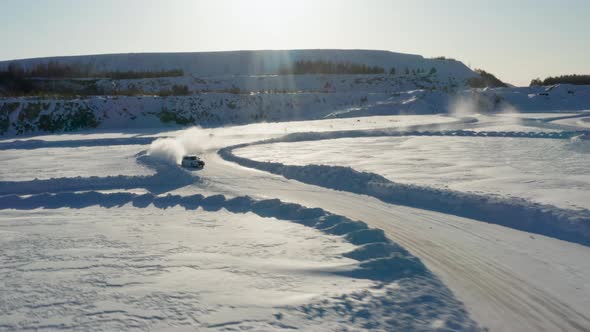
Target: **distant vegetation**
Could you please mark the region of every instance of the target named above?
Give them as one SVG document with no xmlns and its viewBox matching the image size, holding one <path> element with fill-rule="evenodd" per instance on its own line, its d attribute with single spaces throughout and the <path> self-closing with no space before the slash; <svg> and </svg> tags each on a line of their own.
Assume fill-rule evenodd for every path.
<svg viewBox="0 0 590 332">
<path fill-rule="evenodd" d="M 572 75 L 565 75 L 553 77 L 549 77 L 543 80 L 539 78 L 533 79 L 530 84 L 530 86 L 543 86 L 559 84 L 587 85 L 590 85 L 590 75 L 578 75 L 574 74 Z"/>
<path fill-rule="evenodd" d="M 61 64 L 56 61 L 48 61 L 50 62 L 37 64 L 31 69 L 24 68 L 20 63 L 10 63 L 5 71 L 0 71 L 0 95 L 14 96 L 31 95 L 58 94 L 73 94 L 92 95 L 103 94 L 96 87 L 96 79 L 104 78 L 117 80 L 124 79 L 135 79 L 169 77 L 184 76 L 183 71 L 179 69 L 155 71 L 94 71 L 91 66 L 85 65 L 77 65 L 73 66 L 65 64 Z M 188 89 L 185 87 L 174 87 L 169 93 L 188 94 Z M 63 82 L 70 80 L 73 86 L 70 87 L 66 84 L 58 84 L 52 83 L 52 80 L 59 80 Z"/>
<path fill-rule="evenodd" d="M 29 69 L 25 68 L 20 64 L 15 62 L 8 65 L 7 72 L 15 77 L 34 78 L 99 78 L 122 79 L 132 79 L 151 78 L 168 77 L 183 76 L 183 71 L 179 69 L 154 71 L 98 71 L 93 69 L 91 65 L 75 65 L 61 64 L 56 61 L 50 61 L 46 63 L 40 63 Z"/>
<path fill-rule="evenodd" d="M 0 95 L 19 95 L 28 94 L 32 92 L 34 88 L 32 81 L 21 76 L 15 75 L 9 71 L 0 71 Z"/>
<path fill-rule="evenodd" d="M 491 88 L 500 87 L 508 87 L 508 85 L 501 81 L 492 74 L 485 71 L 481 69 L 474 69 L 479 75 L 479 77 L 474 77 L 467 80 L 468 85 L 472 88 L 478 88 L 493 87 Z"/>
<path fill-rule="evenodd" d="M 173 85 L 171 89 L 169 90 L 161 90 L 156 94 L 163 97 L 172 96 L 179 96 L 190 95 L 190 91 L 188 87 L 185 85 Z M 136 92 L 138 93 L 123 93 L 126 95 L 138 95 L 142 93 L 140 92 Z"/>
<path fill-rule="evenodd" d="M 312 74 L 381 74 L 385 73 L 385 69 L 377 66 L 368 66 L 364 64 L 357 64 L 348 62 L 340 63 L 336 63 L 329 61 L 323 61 L 298 61 L 291 67 L 284 67 L 279 70 L 279 75 L 289 75 Z"/>
<path fill-rule="evenodd" d="M 440 56 L 431 58 L 433 60 L 450 61 L 457 61 L 456 59 L 448 57 L 443 56 Z"/>
<path fill-rule="evenodd" d="M 184 74 L 182 70 L 178 69 L 173 70 L 159 71 L 117 71 L 97 73 L 95 77 L 101 78 L 120 79 L 138 79 L 149 78 L 172 77 L 183 76 Z"/>
</svg>

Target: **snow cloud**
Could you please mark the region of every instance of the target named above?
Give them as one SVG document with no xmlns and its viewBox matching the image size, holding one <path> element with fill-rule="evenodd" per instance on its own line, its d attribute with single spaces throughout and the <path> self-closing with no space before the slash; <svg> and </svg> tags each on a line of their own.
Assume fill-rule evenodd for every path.
<svg viewBox="0 0 590 332">
<path fill-rule="evenodd" d="M 492 112 L 498 113 L 506 116 L 506 121 L 511 120 L 514 124 L 518 124 L 519 120 L 517 116 L 515 116 L 518 112 L 517 108 L 507 102 L 500 96 L 494 93 L 488 93 L 484 92 L 471 92 L 467 94 L 463 94 L 451 99 L 448 110 L 451 115 L 458 117 L 465 117 L 481 113 Z"/>
<path fill-rule="evenodd" d="M 201 154 L 210 149 L 214 147 L 216 141 L 213 133 L 198 127 L 194 127 L 185 131 L 179 136 L 176 139 L 184 148 L 187 153 Z"/>
<path fill-rule="evenodd" d="M 166 138 L 160 138 L 152 142 L 148 151 L 148 155 L 156 159 L 173 164 L 179 164 L 182 160 L 183 155 L 188 154 L 201 154 L 215 146 L 214 135 L 207 131 L 197 127 L 186 130 L 178 137 Z"/>
<path fill-rule="evenodd" d="M 451 101 L 449 108 L 451 115 L 458 117 L 463 117 L 473 115 L 477 113 L 477 106 L 475 102 L 474 98 L 469 97 L 465 96 L 459 96 Z"/>
<path fill-rule="evenodd" d="M 148 150 L 148 155 L 159 160 L 167 162 L 174 164 L 178 164 L 181 162 L 182 158 L 186 151 L 183 145 L 175 138 L 161 138 L 154 141 L 150 146 Z"/>
</svg>

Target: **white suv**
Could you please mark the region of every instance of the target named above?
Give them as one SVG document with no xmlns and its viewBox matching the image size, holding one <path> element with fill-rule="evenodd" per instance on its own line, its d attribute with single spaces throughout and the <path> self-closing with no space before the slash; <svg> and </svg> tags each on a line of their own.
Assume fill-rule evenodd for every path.
<svg viewBox="0 0 590 332">
<path fill-rule="evenodd" d="M 194 168 L 202 169 L 204 167 L 205 163 L 200 158 L 195 155 L 185 155 L 187 156 L 183 156 L 181 164 L 183 167 Z"/>
</svg>

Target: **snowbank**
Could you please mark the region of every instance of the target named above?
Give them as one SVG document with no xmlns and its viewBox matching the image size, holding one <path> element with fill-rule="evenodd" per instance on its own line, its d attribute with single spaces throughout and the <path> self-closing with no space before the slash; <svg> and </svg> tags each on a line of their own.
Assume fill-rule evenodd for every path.
<svg viewBox="0 0 590 332">
<path fill-rule="evenodd" d="M 386 202 L 446 213 L 483 221 L 586 245 L 590 245 L 590 210 L 568 210 L 549 205 L 538 204 L 524 199 L 496 197 L 393 182 L 377 174 L 357 171 L 348 167 L 317 165 L 296 166 L 270 162 L 262 162 L 236 156 L 232 151 L 250 145 L 274 142 L 288 142 L 346 137 L 414 135 L 418 133 L 383 132 L 385 131 L 314 133 L 301 133 L 288 135 L 282 138 L 268 140 L 254 143 L 238 145 L 221 149 L 218 153 L 226 160 L 235 162 L 243 166 L 254 168 L 306 183 L 334 189 L 372 196 Z M 568 139 L 577 135 L 576 132 L 557 133 L 556 138 Z M 517 135 L 513 137 L 534 137 L 530 135 Z M 552 133 L 542 133 L 541 137 L 545 138 Z M 448 132 L 454 134 L 466 132 Z"/>
<path fill-rule="evenodd" d="M 161 193 L 176 189 L 193 183 L 200 180 L 198 177 L 175 165 L 170 165 L 171 160 L 152 158 L 140 152 L 137 159 L 139 163 L 154 171 L 154 175 L 139 175 L 133 176 L 125 175 L 109 176 L 101 177 L 97 176 L 83 177 L 64 177 L 45 179 L 37 179 L 25 181 L 0 181 L 0 195 L 17 194 L 35 194 L 53 192 L 87 191 L 98 190 L 129 189 L 143 188 L 152 192 Z M 165 159 L 166 154 L 162 153 Z"/>
<path fill-rule="evenodd" d="M 438 328 L 465 331 L 481 331 L 454 295 L 419 260 L 386 238 L 381 231 L 368 228 L 366 224 L 327 212 L 277 200 L 256 200 L 248 196 L 228 198 L 222 195 L 142 195 L 124 192 L 106 193 L 91 191 L 80 193 L 61 193 L 24 196 L 12 195 L 0 197 L 0 209 L 18 219 L 12 228 L 20 233 L 18 227 L 27 227 L 24 221 L 41 208 L 54 210 L 36 224 L 36 229 L 43 232 L 43 237 L 23 231 L 15 242 L 4 236 L 0 242 L 1 252 L 18 259 L 19 268 L 2 275 L 3 279 L 13 285 L 23 273 L 30 287 L 1 289 L 13 299 L 11 309 L 20 315 L 4 315 L 3 326 L 9 329 L 34 328 L 47 324 L 48 311 L 61 310 L 60 328 L 116 326 L 120 330 L 126 324 L 145 329 L 165 329 L 182 324 L 198 330 L 223 331 L 229 326 L 258 331 L 273 331 L 279 329 L 330 330 L 340 326 L 357 330 L 400 330 L 414 331 L 431 330 L 434 323 Z M 283 220 L 291 221 L 340 238 L 320 238 L 292 227 L 287 237 L 276 224 Z M 256 227 L 249 227 L 247 213 L 280 220 L 252 220 Z M 337 240 L 358 244 L 350 253 L 337 249 L 344 247 Z M 320 280 L 325 283 L 301 289 L 301 278 L 309 283 Z M 76 300 L 53 303 L 55 298 L 61 299 L 68 294 Z M 338 289 L 342 284 L 356 286 L 354 291 Z M 178 207 L 191 211 L 202 209 L 197 216 L 183 212 Z M 186 319 L 195 312 L 202 312 L 198 320 Z M 40 305 L 31 307 L 30 296 L 34 295 Z M 231 281 L 231 285 L 219 286 L 219 278 Z M 77 232 L 91 230 L 91 239 Z M 36 252 L 43 252 L 48 260 L 40 260 Z M 101 315 L 97 322 L 87 311 Z M 104 276 L 109 269 L 116 269 L 116 273 Z M 234 218 L 222 209 L 241 216 Z M 261 238 L 258 232 L 273 236 Z M 198 280 L 198 286 L 189 280 Z M 29 320 L 30 315 L 40 319 Z M 153 209 L 167 210 L 160 213 Z"/>
<path fill-rule="evenodd" d="M 404 277 L 431 276 L 422 263 L 398 245 L 389 240 L 380 229 L 371 229 L 363 222 L 332 214 L 318 208 L 309 208 L 296 204 L 282 202 L 278 199 L 256 200 L 248 196 L 228 198 L 222 195 L 204 196 L 200 194 L 185 196 L 168 194 L 163 196 L 151 194 L 137 194 L 128 192 L 106 193 L 95 191 L 74 193 L 47 193 L 24 196 L 13 194 L 0 197 L 0 210 L 13 209 L 26 210 L 42 208 L 49 209 L 56 209 L 65 207 L 78 209 L 93 206 L 99 206 L 109 208 L 128 204 L 142 208 L 150 205 L 162 209 L 180 206 L 192 211 L 201 208 L 206 211 L 218 211 L 222 209 L 235 213 L 243 213 L 252 212 L 261 217 L 272 217 L 297 223 L 319 230 L 327 234 L 341 236 L 347 241 L 360 247 L 344 256 L 360 261 L 358 268 L 343 273 L 353 277 L 384 281 L 391 281 Z"/>
</svg>

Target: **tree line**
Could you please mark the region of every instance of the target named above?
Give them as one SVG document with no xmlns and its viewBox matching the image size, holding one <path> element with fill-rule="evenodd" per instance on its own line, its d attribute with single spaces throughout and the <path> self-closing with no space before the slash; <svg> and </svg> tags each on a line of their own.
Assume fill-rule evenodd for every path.
<svg viewBox="0 0 590 332">
<path fill-rule="evenodd" d="M 539 78 L 533 79 L 530 84 L 530 86 L 543 86 L 559 84 L 587 85 L 590 85 L 590 75 L 579 75 L 573 74 L 571 75 L 564 75 L 552 77 L 548 77 L 543 80 Z"/>
<path fill-rule="evenodd" d="M 496 77 L 492 74 L 485 71 L 481 69 L 475 69 L 475 72 L 479 74 L 479 77 L 474 77 L 467 79 L 467 83 L 471 88 L 500 87 L 507 87 L 508 85 L 503 82 Z"/>
<path fill-rule="evenodd" d="M 10 63 L 5 71 L 3 72 L 4 76 L 19 78 L 46 78 L 50 79 L 69 78 L 98 78 L 121 79 L 129 79 L 152 78 L 167 77 L 184 76 L 183 71 L 179 69 L 152 71 L 98 71 L 93 69 L 92 65 L 87 65 L 79 64 L 73 65 L 63 64 L 53 60 L 45 63 L 39 63 L 29 69 L 24 67 L 19 63 L 15 62 Z"/>
<path fill-rule="evenodd" d="M 179 69 L 154 71 L 94 71 L 90 65 L 73 65 L 61 64 L 56 61 L 50 61 L 46 63 L 40 63 L 30 68 L 25 68 L 19 63 L 14 62 L 9 64 L 5 70 L 0 70 L 0 95 L 15 96 L 37 94 L 58 93 L 62 94 L 67 93 L 75 94 L 78 93 L 92 95 L 100 93 L 92 81 L 82 80 L 74 81 L 80 83 L 83 87 L 77 89 L 73 87 L 68 89 L 65 85 L 48 85 L 49 80 L 61 80 L 87 78 L 99 79 L 104 78 L 117 80 L 126 79 L 158 78 L 165 77 L 183 76 L 183 71 Z M 186 89 L 175 88 L 169 93 L 178 93 L 186 94 Z"/>
<path fill-rule="evenodd" d="M 347 62 L 337 63 L 322 60 L 316 61 L 305 61 L 296 61 L 291 67 L 284 67 L 279 70 L 279 75 L 290 75 L 313 74 L 381 74 L 385 73 L 385 69 L 378 66 L 368 66 L 364 64 L 359 64 Z"/>
</svg>

